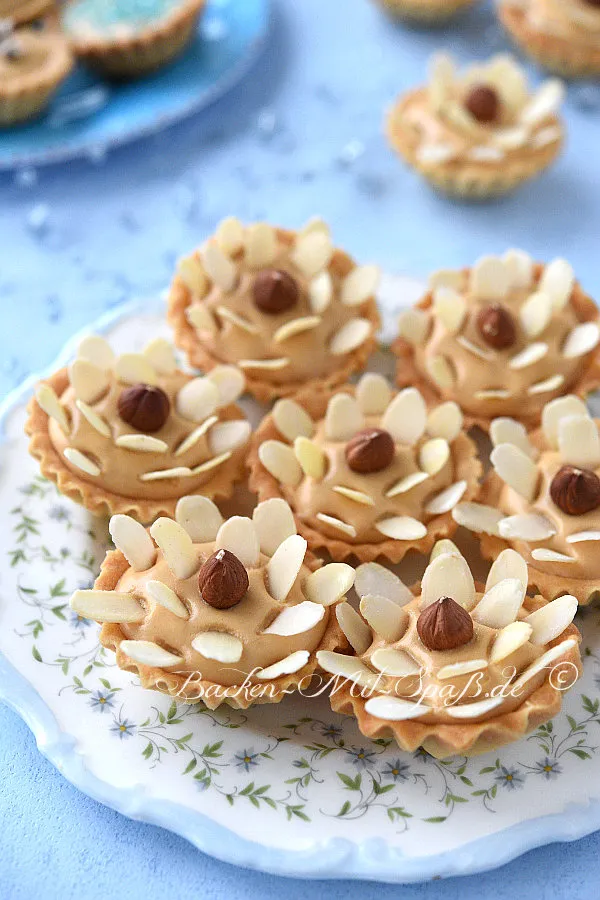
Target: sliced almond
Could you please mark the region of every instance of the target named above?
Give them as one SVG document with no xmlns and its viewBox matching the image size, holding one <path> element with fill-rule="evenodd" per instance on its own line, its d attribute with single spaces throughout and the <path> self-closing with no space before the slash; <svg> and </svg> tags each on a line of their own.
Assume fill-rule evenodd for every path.
<svg viewBox="0 0 600 900">
<path fill-rule="evenodd" d="M 555 399 L 547 403 L 542 412 L 542 426 L 545 438 L 548 444 L 551 449 L 558 449 L 559 422 L 564 418 L 571 417 L 589 417 L 589 413 L 585 404 L 580 398 L 574 395 L 567 395 Z"/>
<path fill-rule="evenodd" d="M 564 375 L 560 374 L 555 374 L 547 379 L 530 386 L 528 389 L 528 394 L 533 395 L 552 392 L 560 389 L 564 383 L 565 379 Z"/>
<path fill-rule="evenodd" d="M 394 572 L 377 563 L 362 563 L 355 571 L 355 591 L 360 598 L 370 595 L 374 595 L 384 597 L 392 601 L 399 606 L 403 606 L 415 598 L 409 589 Z"/>
<path fill-rule="evenodd" d="M 380 520 L 375 524 L 375 528 L 383 535 L 392 539 L 402 541 L 416 541 L 421 539 L 427 535 L 427 528 L 421 521 L 409 516 L 395 516 Z"/>
<path fill-rule="evenodd" d="M 398 481 L 386 492 L 385 496 L 391 498 L 405 493 L 427 480 L 431 476 L 426 472 L 414 472 Z"/>
<path fill-rule="evenodd" d="M 223 632 L 210 631 L 197 634 L 191 643 L 194 650 L 205 658 L 217 661 L 224 664 L 230 664 L 238 662 L 242 658 L 243 648 L 242 642 L 236 636 Z"/>
<path fill-rule="evenodd" d="M 529 134 L 526 128 L 520 127 L 511 127 L 507 128 L 494 130 L 491 139 L 493 143 L 505 150 L 514 150 L 527 146 L 529 139 Z"/>
<path fill-rule="evenodd" d="M 492 350 L 485 349 L 474 343 L 462 335 L 459 335 L 456 340 L 462 347 L 475 356 L 492 363 L 496 358 L 496 354 Z"/>
<path fill-rule="evenodd" d="M 127 657 L 137 663 L 154 668 L 170 668 L 184 662 L 184 658 L 165 650 L 154 642 L 141 640 L 125 640 L 120 643 L 119 648 Z"/>
<path fill-rule="evenodd" d="M 252 335 L 256 335 L 259 331 L 258 327 L 247 319 L 228 307 L 223 305 L 216 306 L 216 312 L 220 318 L 228 322 L 248 334 Z"/>
<path fill-rule="evenodd" d="M 571 638 L 563 641 L 559 644 L 552 647 L 543 654 L 528 667 L 511 686 L 511 695 L 517 697 L 524 686 L 533 678 L 551 666 L 568 653 L 571 649 L 577 645 L 577 639 Z"/>
<path fill-rule="evenodd" d="M 429 376 L 442 391 L 449 391 L 454 387 L 455 379 L 454 372 L 447 358 L 443 356 L 439 355 L 427 359 L 425 365 Z"/>
<path fill-rule="evenodd" d="M 278 328 L 273 335 L 273 339 L 274 343 L 282 343 L 289 339 L 319 326 L 322 320 L 320 315 L 312 315 L 294 319 L 287 322 Z"/>
<path fill-rule="evenodd" d="M 398 320 L 399 336 L 412 345 L 417 346 L 423 343 L 427 336 L 430 326 L 430 319 L 427 313 L 418 309 L 407 309 L 401 313 Z"/>
<path fill-rule="evenodd" d="M 280 358 L 264 359 L 243 359 L 238 362 L 238 364 L 241 369 L 256 369 L 268 371 L 278 371 L 288 366 L 290 362 L 289 358 L 285 357 Z"/>
<path fill-rule="evenodd" d="M 303 566 L 307 545 L 306 540 L 299 535 L 294 534 L 284 540 L 277 549 L 268 563 L 267 572 L 269 593 L 276 601 L 283 603 L 291 590 Z"/>
<path fill-rule="evenodd" d="M 346 276 L 342 284 L 341 291 L 341 300 L 342 304 L 352 307 L 361 305 L 370 299 L 374 299 L 380 280 L 380 270 L 378 266 L 372 265 L 363 265 L 355 268 Z"/>
<path fill-rule="evenodd" d="M 318 275 L 310 282 L 308 291 L 309 295 L 310 307 L 313 314 L 321 316 L 330 305 L 333 297 L 333 282 L 330 273 L 325 270 Z"/>
<path fill-rule="evenodd" d="M 204 270 L 212 282 L 224 292 L 229 292 L 235 287 L 238 277 L 238 273 L 236 265 L 225 255 L 215 241 L 211 241 L 200 251 Z"/>
<path fill-rule="evenodd" d="M 533 280 L 534 268 L 534 263 L 532 257 L 524 251 L 517 249 L 509 249 L 502 258 L 505 266 L 509 274 L 511 289 L 525 289 L 530 288 Z"/>
<path fill-rule="evenodd" d="M 425 506 L 425 512 L 430 515 L 441 515 L 451 511 L 459 503 L 468 487 L 466 480 L 462 480 L 454 483 L 430 499 Z"/>
<path fill-rule="evenodd" d="M 450 144 L 445 142 L 429 143 L 423 142 L 417 149 L 416 152 L 417 159 L 422 165 L 431 167 L 451 161 L 457 156 L 457 149 Z"/>
<path fill-rule="evenodd" d="M 525 559 L 513 549 L 509 548 L 502 551 L 496 559 L 490 569 L 486 582 L 486 591 L 489 591 L 499 583 L 507 579 L 517 579 L 521 584 L 524 597 L 528 584 L 528 568 Z"/>
<path fill-rule="evenodd" d="M 331 651 L 320 650 L 316 654 L 318 663 L 324 671 L 365 688 L 375 688 L 381 679 L 380 674 L 373 673 L 364 663 L 354 657 Z"/>
<path fill-rule="evenodd" d="M 372 636 L 370 628 L 356 611 L 349 603 L 343 602 L 336 607 L 336 618 L 341 629 L 354 651 L 360 656 L 367 651 L 372 642 Z"/>
<path fill-rule="evenodd" d="M 389 432 L 398 443 L 412 445 L 416 443 L 424 433 L 427 421 L 427 407 L 421 394 L 415 387 L 409 387 L 399 392 L 389 405 L 384 414 L 381 423 L 381 427 Z"/>
<path fill-rule="evenodd" d="M 251 426 L 248 421 L 240 419 L 221 423 L 211 428 L 208 441 L 210 452 L 217 457 L 225 453 L 232 452 L 246 445 L 251 435 Z"/>
<path fill-rule="evenodd" d="M 446 330 L 451 334 L 455 334 L 460 331 L 466 315 L 467 309 L 466 301 L 463 296 L 456 291 L 446 287 L 439 287 L 434 290 L 433 297 L 433 307 L 435 315 L 441 322 Z"/>
<path fill-rule="evenodd" d="M 424 443 L 419 452 L 419 464 L 422 470 L 432 477 L 438 474 L 446 465 L 450 458 L 450 448 L 448 442 L 443 438 L 434 438 Z"/>
<path fill-rule="evenodd" d="M 489 458 L 495 471 L 502 480 L 516 491 L 529 502 L 533 501 L 536 495 L 539 478 L 539 474 L 536 464 L 521 449 L 513 444 L 498 444 L 493 450 Z"/>
<path fill-rule="evenodd" d="M 485 390 L 480 390 L 474 393 L 475 399 L 479 400 L 496 401 L 507 399 L 511 396 L 509 391 L 505 389 L 489 389 Z"/>
<path fill-rule="evenodd" d="M 392 722 L 397 721 L 406 721 L 415 718 L 419 718 L 431 712 L 431 708 L 424 704 L 420 703 L 416 703 L 396 697 L 388 695 L 380 695 L 369 698 L 365 704 L 365 711 L 375 718 Z"/>
<path fill-rule="evenodd" d="M 536 645 L 545 645 L 556 639 L 572 622 L 577 612 L 578 602 L 576 598 L 570 595 L 564 595 L 556 599 L 532 613 L 525 620 L 532 628 L 531 642 Z"/>
<path fill-rule="evenodd" d="M 314 432 L 314 424 L 310 416 L 303 407 L 294 401 L 286 398 L 278 400 L 275 404 L 272 411 L 272 416 L 275 424 L 280 434 L 291 443 L 299 436 L 310 438 Z"/>
<path fill-rule="evenodd" d="M 551 297 L 545 291 L 539 290 L 529 297 L 522 306 L 519 312 L 520 321 L 525 332 L 530 338 L 534 338 L 540 335 L 547 327 L 550 322 L 553 310 Z"/>
<path fill-rule="evenodd" d="M 579 325 L 572 329 L 565 342 L 562 349 L 563 356 L 568 359 L 581 357 L 589 353 L 596 348 L 600 340 L 600 329 L 595 322 L 587 322 Z"/>
<path fill-rule="evenodd" d="M 352 525 L 343 521 L 336 517 L 322 513 L 317 513 L 315 518 L 319 521 L 333 529 L 351 538 L 355 538 L 357 534 L 356 528 Z"/>
<path fill-rule="evenodd" d="M 155 580 L 151 580 L 146 583 L 146 589 L 150 598 L 156 603 L 168 610 L 177 617 L 183 619 L 189 619 L 189 613 L 186 607 L 174 591 L 161 581 Z"/>
<path fill-rule="evenodd" d="M 155 470 L 143 473 L 139 476 L 139 480 L 143 482 L 149 482 L 181 478 L 192 477 L 193 471 L 189 467 L 181 466 L 160 470 Z"/>
<path fill-rule="evenodd" d="M 268 472 L 282 484 L 294 487 L 298 485 L 302 478 L 303 472 L 292 448 L 282 442 L 274 440 L 267 440 L 259 446 L 258 455 L 262 464 Z"/>
<path fill-rule="evenodd" d="M 293 513 L 286 501 L 281 498 L 272 498 L 258 504 L 253 511 L 253 521 L 256 529 L 261 551 L 268 556 L 272 556 L 280 544 L 286 539 L 297 532 Z"/>
<path fill-rule="evenodd" d="M 176 505 L 175 516 L 177 522 L 188 534 L 194 543 L 202 543 L 214 541 L 223 522 L 223 517 L 215 504 L 209 498 L 199 495 L 193 495 L 180 498 Z"/>
<path fill-rule="evenodd" d="M 352 501 L 367 506 L 375 506 L 375 499 L 370 495 L 358 490 L 339 485 L 332 486 L 332 491 L 339 494 Z"/>
<path fill-rule="evenodd" d="M 423 576 L 421 588 L 421 607 L 424 608 L 444 597 L 449 596 L 469 612 L 476 603 L 476 593 L 474 580 L 467 562 L 462 556 L 458 556 L 453 553 L 446 553 L 437 556 L 428 565 Z"/>
<path fill-rule="evenodd" d="M 232 451 L 226 451 L 216 456 L 212 457 L 191 469 L 192 476 L 201 475 L 218 467 L 232 457 Z"/>
<path fill-rule="evenodd" d="M 275 231 L 271 226 L 266 223 L 256 223 L 248 227 L 246 235 L 246 249 L 245 260 L 248 266 L 252 268 L 263 268 L 272 264 L 277 256 L 279 249 L 278 239 Z"/>
<path fill-rule="evenodd" d="M 540 289 L 544 291 L 550 299 L 553 309 L 560 310 L 564 308 L 568 302 L 571 296 L 575 282 L 575 278 L 572 266 L 566 260 L 558 258 L 551 262 L 545 269 L 540 280 Z"/>
<path fill-rule="evenodd" d="M 532 558 L 537 561 L 543 562 L 560 563 L 570 564 L 576 562 L 575 558 L 562 553 L 545 548 L 537 548 L 532 551 Z"/>
<path fill-rule="evenodd" d="M 498 634 L 491 648 L 490 655 L 490 663 L 493 665 L 502 662 L 528 642 L 532 633 L 532 627 L 527 622 L 521 621 L 515 621 L 504 627 Z"/>
<path fill-rule="evenodd" d="M 598 433 L 598 427 L 593 419 L 582 416 L 580 417 L 567 417 L 560 420 L 558 428 L 558 442 L 560 454 L 564 462 L 574 466 L 591 469 L 596 469 L 600 464 L 600 437 Z"/>
<path fill-rule="evenodd" d="M 207 433 L 212 426 L 216 424 L 219 420 L 218 415 L 212 415 L 207 418 L 182 441 L 177 448 L 174 455 L 177 457 L 186 453 L 199 442 L 202 437 Z"/>
<path fill-rule="evenodd" d="M 364 343 L 371 334 L 373 327 L 372 323 L 368 319 L 362 318 L 354 318 L 345 323 L 332 337 L 329 344 L 329 351 L 332 355 L 338 356 L 352 352 Z"/>
<path fill-rule="evenodd" d="M 64 451 L 64 457 L 73 465 L 92 477 L 98 477 L 101 473 L 101 468 L 89 457 L 77 449 L 75 448 L 67 447 Z"/>
<path fill-rule="evenodd" d="M 515 446 L 530 458 L 534 458 L 535 452 L 529 440 L 526 428 L 523 424 L 509 417 L 498 417 L 491 422 L 490 431 L 490 437 L 495 447 L 502 444 L 511 444 Z"/>
<path fill-rule="evenodd" d="M 526 126 L 533 128 L 548 118 L 555 115 L 559 110 L 565 96 L 565 85 L 560 79 L 554 78 L 545 81 L 529 101 L 521 113 L 520 119 Z"/>
<path fill-rule="evenodd" d="M 244 228 L 241 222 L 235 217 L 231 216 L 222 220 L 217 227 L 215 234 L 215 238 L 220 250 L 228 257 L 235 255 L 244 245 Z"/>
<path fill-rule="evenodd" d="M 453 541 L 446 539 L 441 539 L 435 544 L 430 555 L 430 563 L 439 556 L 445 553 L 450 553 L 458 556 L 462 556 L 460 551 Z"/>
<path fill-rule="evenodd" d="M 224 549 L 234 554 L 246 568 L 252 568 L 258 566 L 260 555 L 260 550 L 257 531 L 252 520 L 246 517 L 238 516 L 233 516 L 221 525 L 216 537 L 216 549 Z"/>
<path fill-rule="evenodd" d="M 503 301 L 510 290 L 510 275 L 502 259 L 492 256 L 484 256 L 473 265 L 470 275 L 470 288 L 472 293 L 477 299 L 489 301 Z"/>
<path fill-rule="evenodd" d="M 143 354 L 133 353 L 123 353 L 116 360 L 114 369 L 116 377 L 119 382 L 131 385 L 141 384 L 154 385 L 157 383 L 157 375 L 156 371 L 150 362 Z"/>
<path fill-rule="evenodd" d="M 276 662 L 265 668 L 255 672 L 253 676 L 259 680 L 274 680 L 284 675 L 288 675 L 296 673 L 306 666 L 310 657 L 309 651 L 300 650 L 292 653 L 283 659 Z"/>
<path fill-rule="evenodd" d="M 148 360 L 156 372 L 167 375 L 172 374 L 177 369 L 177 364 L 173 347 L 165 338 L 155 338 L 147 344 L 144 349 L 143 354 Z"/>
<path fill-rule="evenodd" d="M 68 367 L 69 379 L 75 393 L 76 398 L 90 404 L 95 402 L 109 389 L 110 379 L 106 372 L 94 364 L 84 359 L 77 359 Z"/>
<path fill-rule="evenodd" d="M 149 453 L 166 453 L 169 449 L 168 444 L 162 440 L 146 434 L 125 434 L 118 437 L 115 442 L 118 447 L 136 452 Z"/>
<path fill-rule="evenodd" d="M 201 299 L 205 296 L 208 286 L 208 281 L 200 260 L 196 253 L 179 260 L 177 266 L 177 273 L 188 289 L 194 296 Z"/>
<path fill-rule="evenodd" d="M 132 569 L 136 571 L 143 571 L 152 567 L 156 557 L 156 549 L 146 529 L 139 522 L 126 515 L 118 514 L 111 517 L 109 524 L 109 531 L 116 548 L 122 552 Z"/>
<path fill-rule="evenodd" d="M 304 582 L 303 590 L 306 597 L 314 603 L 318 603 L 325 607 L 334 604 L 343 598 L 353 586 L 355 577 L 355 570 L 350 566 L 343 563 L 330 563 L 310 574 Z"/>
<path fill-rule="evenodd" d="M 246 385 L 246 380 L 244 375 L 238 367 L 230 365 L 217 365 L 205 376 L 216 386 L 219 393 L 219 407 L 223 407 L 235 402 L 244 392 Z"/>
<path fill-rule="evenodd" d="M 55 419 L 64 434 L 68 436 L 70 431 L 69 420 L 65 410 L 52 387 L 45 383 L 41 383 L 36 390 L 36 400 L 43 411 L 51 418 Z"/>
<path fill-rule="evenodd" d="M 492 535 L 499 535 L 499 523 L 503 518 L 503 514 L 498 510 L 493 507 L 471 502 L 459 503 L 452 511 L 452 517 L 457 524 L 475 533 L 484 533 Z"/>
<path fill-rule="evenodd" d="M 183 386 L 177 394 L 176 405 L 177 413 L 184 418 L 194 422 L 202 423 L 213 414 L 219 404 L 219 392 L 214 383 L 208 378 L 203 376 L 193 379 Z"/>
<path fill-rule="evenodd" d="M 444 708 L 449 717 L 462 720 L 478 718 L 487 714 L 498 708 L 504 701 L 504 697 L 500 696 L 480 701 L 464 704 L 458 704 Z"/>
<path fill-rule="evenodd" d="M 145 611 L 139 602 L 134 598 L 132 594 L 114 591 L 92 590 L 76 590 L 70 600 L 70 608 L 83 617 L 101 623 L 138 623 L 143 621 L 145 617 Z"/>
<path fill-rule="evenodd" d="M 392 398 L 392 391 L 386 378 L 380 374 L 368 372 L 361 376 L 357 385 L 356 392 L 356 400 L 361 411 L 365 416 L 378 415 L 384 413 Z"/>
<path fill-rule="evenodd" d="M 592 530 L 586 530 L 568 535 L 566 538 L 567 543 L 573 544 L 588 541 L 596 541 L 600 540 L 600 531 Z"/>
<path fill-rule="evenodd" d="M 468 158 L 477 162 L 490 163 L 497 163 L 502 161 L 506 155 L 502 148 L 483 144 L 472 147 L 468 152 Z"/>
<path fill-rule="evenodd" d="M 115 359 L 115 354 L 107 341 L 103 338 L 97 335 L 89 335 L 82 340 L 78 347 L 77 356 L 90 362 L 105 371 L 110 371 L 113 367 Z"/>
<path fill-rule="evenodd" d="M 436 52 L 432 57 L 429 68 L 429 74 L 428 91 L 429 99 L 434 110 L 438 112 L 443 110 L 451 96 L 453 86 L 455 79 L 455 71 L 454 62 L 449 55 L 441 52 Z"/>
<path fill-rule="evenodd" d="M 374 668 L 387 676 L 400 678 L 409 677 L 416 675 L 420 672 L 420 668 L 413 658 L 404 650 L 389 648 L 379 648 L 372 655 L 370 661 Z"/>
<path fill-rule="evenodd" d="M 497 583 L 485 593 L 472 612 L 472 618 L 479 623 L 495 629 L 500 629 L 516 620 L 518 613 L 523 601 L 526 588 L 524 588 L 520 580 L 516 578 L 506 578 Z"/>
<path fill-rule="evenodd" d="M 500 536 L 508 540 L 522 540 L 530 542 L 538 542 L 546 540 L 556 534 L 556 528 L 547 518 L 539 514 L 532 513 L 530 514 L 524 514 L 503 518 L 498 525 L 498 529 Z"/>
<path fill-rule="evenodd" d="M 365 420 L 357 402 L 354 398 L 343 392 L 335 395 L 329 400 L 325 418 L 325 434 L 328 439 L 334 441 L 347 441 L 359 431 L 365 427 Z"/>
<path fill-rule="evenodd" d="M 548 344 L 541 342 L 534 342 L 525 347 L 522 351 L 511 358 L 509 362 L 509 368 L 516 370 L 521 370 L 537 363 L 547 355 L 549 348 Z"/>
<path fill-rule="evenodd" d="M 472 660 L 465 660 L 455 663 L 449 664 L 440 668 L 435 676 L 441 681 L 465 676 L 477 671 L 482 671 L 488 668 L 488 663 L 487 659 L 476 659 Z"/>
<path fill-rule="evenodd" d="M 150 534 L 162 552 L 167 565 L 176 578 L 183 580 L 189 578 L 198 569 L 198 555 L 191 538 L 185 529 L 175 521 L 166 517 L 159 517 L 150 528 Z"/>
<path fill-rule="evenodd" d="M 306 277 L 311 279 L 328 267 L 334 252 L 329 234 L 323 231 L 316 230 L 299 236 L 291 258 L 294 264 L 302 273 Z"/>
<path fill-rule="evenodd" d="M 330 229 L 326 222 L 319 216 L 312 216 L 300 230 L 299 234 L 303 236 L 315 232 L 322 232 L 328 235 L 330 234 Z"/>
<path fill-rule="evenodd" d="M 202 303 L 197 303 L 188 307 L 186 311 L 186 316 L 191 325 L 199 332 L 204 332 L 214 336 L 217 332 L 217 326 L 213 316 L 209 309 Z"/>
<path fill-rule="evenodd" d="M 409 620 L 406 610 L 396 602 L 383 596 L 367 595 L 360 600 L 360 610 L 363 617 L 375 633 L 389 643 L 395 643 L 403 636 L 407 628 Z"/>
<path fill-rule="evenodd" d="M 105 437 L 111 437 L 111 430 L 106 420 L 97 413 L 96 413 L 94 409 L 82 400 L 76 400 L 76 406 L 90 425 L 100 434 Z"/>
<path fill-rule="evenodd" d="M 322 620 L 325 614 L 325 609 L 322 605 L 306 600 L 292 606 L 284 608 L 270 625 L 262 633 L 282 636 L 291 636 L 303 633 L 312 629 Z"/>
<path fill-rule="evenodd" d="M 434 271 L 428 278 L 428 284 L 431 291 L 440 286 L 447 287 L 459 291 L 463 290 L 465 286 L 465 278 L 463 270 L 455 270 L 446 269 Z"/>
<path fill-rule="evenodd" d="M 429 435 L 434 438 L 443 438 L 450 443 L 455 440 L 462 429 L 463 423 L 463 417 L 462 412 L 458 404 L 453 401 L 447 401 L 434 408 L 428 415 L 427 419 L 426 428 Z"/>
</svg>

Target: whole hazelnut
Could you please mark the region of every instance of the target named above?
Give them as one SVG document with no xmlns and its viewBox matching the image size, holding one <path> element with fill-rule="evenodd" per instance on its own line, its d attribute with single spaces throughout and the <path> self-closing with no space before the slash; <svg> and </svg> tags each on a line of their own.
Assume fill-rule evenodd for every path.
<svg viewBox="0 0 600 900">
<path fill-rule="evenodd" d="M 247 592 L 249 585 L 249 579 L 246 569 L 239 559 L 228 550 L 220 549 L 213 554 L 201 567 L 198 574 L 198 584 L 203 599 L 207 604 L 216 609 L 228 609 L 238 604 Z"/>
<path fill-rule="evenodd" d="M 255 306 L 262 312 L 271 315 L 276 315 L 287 311 L 297 304 L 299 297 L 299 288 L 294 278 L 284 271 L 276 269 L 264 269 L 257 274 L 253 286 L 253 294 Z"/>
<path fill-rule="evenodd" d="M 550 494 L 553 501 L 564 513 L 575 516 L 583 515 L 596 509 L 600 506 L 600 478 L 592 471 L 565 464 L 555 475 L 550 486 Z"/>
<path fill-rule="evenodd" d="M 481 84 L 477 84 L 472 87 L 465 98 L 465 107 L 478 122 L 485 124 L 490 124 L 498 119 L 500 108 L 500 99 L 496 90 L 489 85 Z"/>
<path fill-rule="evenodd" d="M 513 346 L 516 340 L 516 327 L 512 315 L 502 305 L 492 305 L 481 310 L 477 317 L 477 327 L 482 337 L 487 344 L 495 349 L 502 350 Z"/>
<path fill-rule="evenodd" d="M 458 648 L 468 643 L 473 638 L 474 626 L 471 617 L 467 611 L 450 597 L 443 597 L 429 605 L 421 612 L 417 621 L 417 630 L 422 643 L 429 649 L 435 651 L 444 651 Z"/>
<path fill-rule="evenodd" d="M 350 469 L 355 472 L 362 474 L 367 474 L 379 472 L 389 466 L 395 456 L 395 446 L 394 441 L 390 433 L 382 429 L 376 428 L 370 428 L 358 432 L 347 444 L 345 450 L 346 460 Z"/>
<path fill-rule="evenodd" d="M 121 419 L 134 428 L 145 433 L 151 433 L 160 430 L 164 425 L 169 415 L 170 409 L 170 402 L 165 392 L 157 387 L 144 384 L 139 384 L 124 389 L 121 393 L 118 400 L 118 412 Z"/>
</svg>

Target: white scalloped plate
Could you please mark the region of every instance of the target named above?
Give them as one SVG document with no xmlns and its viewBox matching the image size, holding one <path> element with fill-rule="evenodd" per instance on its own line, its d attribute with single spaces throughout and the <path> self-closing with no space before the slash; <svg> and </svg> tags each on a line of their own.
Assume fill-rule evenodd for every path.
<svg viewBox="0 0 600 900">
<path fill-rule="evenodd" d="M 332 714 L 325 699 L 290 698 L 280 705 L 242 712 L 210 712 L 200 706 L 173 705 L 160 695 L 141 690 L 133 678 L 117 669 L 110 654 L 98 648 L 97 627 L 70 614 L 67 603 L 72 589 L 92 583 L 107 544 L 106 525 L 58 495 L 52 485 L 39 478 L 22 433 L 26 404 L 36 379 L 31 379 L 4 402 L 0 502 L 5 513 L 0 525 L 3 560 L 0 582 L 0 695 L 33 729 L 40 749 L 79 789 L 128 816 L 159 824 L 184 836 L 207 853 L 236 864 L 285 875 L 325 878 L 362 878 L 399 883 L 476 872 L 498 866 L 533 847 L 556 840 L 577 838 L 600 827 L 600 701 L 599 614 L 593 610 L 580 617 L 587 651 L 584 679 L 566 697 L 564 711 L 554 722 L 510 748 L 471 760 L 436 761 L 424 754 L 406 755 L 384 741 L 368 742 L 350 720 Z M 165 329 L 156 301 L 136 305 L 96 325 L 119 347 L 137 346 Z M 388 313 L 415 298 L 415 282 L 389 278 L 384 291 Z M 53 368 L 70 358 L 73 341 Z"/>
</svg>

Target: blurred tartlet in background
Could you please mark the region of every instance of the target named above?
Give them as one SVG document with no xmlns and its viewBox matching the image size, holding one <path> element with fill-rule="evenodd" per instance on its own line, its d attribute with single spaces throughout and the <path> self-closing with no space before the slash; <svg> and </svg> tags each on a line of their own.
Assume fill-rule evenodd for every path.
<svg viewBox="0 0 600 900">
<path fill-rule="evenodd" d="M 430 25 L 441 24 L 473 5 L 474 0 L 377 0 L 380 6 L 395 17 L 419 24 Z"/>
</svg>

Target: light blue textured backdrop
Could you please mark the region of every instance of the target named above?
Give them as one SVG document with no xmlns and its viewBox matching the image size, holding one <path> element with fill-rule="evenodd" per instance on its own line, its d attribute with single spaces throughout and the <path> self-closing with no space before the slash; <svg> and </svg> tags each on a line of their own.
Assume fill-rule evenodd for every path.
<svg viewBox="0 0 600 900">
<path fill-rule="evenodd" d="M 424 275 L 434 266 L 466 264 L 477 255 L 519 244 L 540 258 L 567 255 L 589 292 L 599 295 L 600 178 L 598 172 L 600 89 L 581 84 L 570 89 L 567 110 L 569 141 L 564 158 L 548 175 L 508 200 L 485 206 L 456 205 L 434 195 L 399 164 L 382 139 L 382 110 L 400 90 L 422 79 L 428 54 L 442 44 L 466 61 L 506 47 L 486 2 L 447 29 L 431 33 L 395 27 L 367 0 L 276 0 L 272 39 L 265 57 L 246 82 L 207 113 L 161 135 L 109 155 L 61 167 L 0 177 L 0 395 L 19 383 L 28 372 L 47 366 L 70 334 L 107 309 L 133 296 L 156 293 L 166 285 L 176 257 L 210 231 L 221 216 L 234 213 L 245 219 L 265 218 L 293 227 L 317 211 L 331 221 L 336 239 L 362 260 L 375 260 L 392 270 Z M 359 885 L 287 882 L 214 862 L 167 832 L 130 822 L 75 792 L 38 753 L 28 730 L 13 713 L 0 706 L 0 900 L 97 898 L 126 893 L 132 900 L 197 896 L 210 900 L 318 896 L 358 898 L 366 890 Z M 459 898 L 586 898 L 598 895 L 600 835 L 572 844 L 538 850 L 496 873 L 432 885 L 409 887 L 368 886 L 366 896 Z"/>
</svg>

